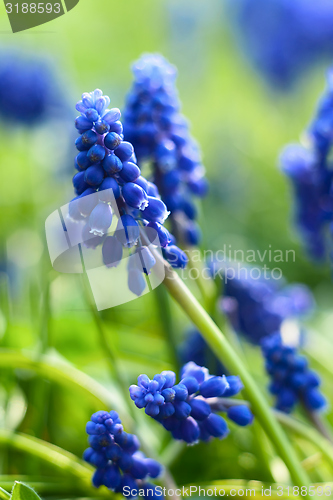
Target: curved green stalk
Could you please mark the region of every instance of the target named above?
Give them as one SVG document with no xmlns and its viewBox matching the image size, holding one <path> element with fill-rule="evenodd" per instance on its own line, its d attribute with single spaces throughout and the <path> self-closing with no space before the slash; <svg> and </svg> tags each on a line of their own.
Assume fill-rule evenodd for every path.
<svg viewBox="0 0 333 500">
<path fill-rule="evenodd" d="M 61 495 L 78 494 L 79 489 L 72 477 L 61 479 L 58 477 L 48 477 L 28 475 L 16 475 L 0 475 L 0 486 L 6 490 L 11 491 L 12 488 L 15 481 L 27 484 L 38 492 L 39 495 L 45 494 L 56 493 Z M 80 493 L 86 492 L 86 487 L 82 487 Z"/>
<path fill-rule="evenodd" d="M 317 448 L 322 452 L 323 456 L 325 456 L 332 467 L 333 471 L 333 447 L 331 443 L 321 435 L 318 431 L 296 419 L 287 415 L 287 414 L 274 410 L 274 412 L 279 422 L 286 428 L 310 442 Z"/>
<path fill-rule="evenodd" d="M 0 350 L 0 368 L 16 368 L 31 370 L 53 382 L 64 386 L 73 388 L 93 400 L 98 405 L 99 409 L 109 409 L 114 403 L 112 397 L 109 391 L 103 386 L 88 375 L 72 366 L 47 355 L 38 356 L 38 357 L 14 350 L 4 348 Z"/>
<path fill-rule="evenodd" d="M 275 479 L 272 472 L 271 467 L 270 458 L 268 453 L 269 449 L 266 435 L 262 428 L 259 424 L 259 422 L 255 419 L 252 425 L 253 435 L 254 439 L 257 444 L 256 450 L 256 454 L 259 460 L 262 469 L 265 474 L 266 481 L 274 482 Z"/>
<path fill-rule="evenodd" d="M 244 385 L 244 390 L 256 416 L 288 468 L 291 476 L 294 483 L 300 486 L 306 486 L 310 484 L 309 478 L 303 469 L 294 450 L 272 412 L 266 400 L 260 391 L 255 382 L 244 366 L 238 355 L 229 344 L 225 337 L 211 318 L 188 289 L 176 273 L 168 266 L 166 266 L 166 276 L 163 283 L 174 298 L 197 327 L 218 358 L 228 369 L 232 373 L 238 374 L 241 378 Z"/>
<path fill-rule="evenodd" d="M 91 476 L 94 469 L 83 461 L 71 453 L 68 452 L 59 447 L 35 437 L 19 433 L 15 433 L 5 430 L 0 430 L 0 444 L 10 446 L 10 447 L 33 455 L 48 463 L 55 468 L 76 477 L 87 486 L 90 486 Z"/>
</svg>

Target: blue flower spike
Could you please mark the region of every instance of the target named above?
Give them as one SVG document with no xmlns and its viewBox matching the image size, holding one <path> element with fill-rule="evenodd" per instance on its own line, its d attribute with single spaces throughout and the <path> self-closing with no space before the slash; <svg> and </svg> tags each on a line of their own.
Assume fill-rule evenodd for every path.
<svg viewBox="0 0 333 500">
<path fill-rule="evenodd" d="M 152 165 L 154 181 L 158 188 L 163 201 L 170 211 L 172 228 L 178 238 L 188 245 L 197 245 L 200 240 L 200 231 L 197 224 L 192 220 L 197 218 L 197 211 L 195 203 L 195 197 L 202 197 L 207 193 L 208 183 L 204 176 L 205 172 L 197 143 L 191 136 L 188 123 L 181 113 L 181 107 L 175 82 L 177 74 L 176 68 L 159 54 L 145 54 L 132 66 L 134 81 L 131 89 L 128 94 L 124 117 L 124 137 L 132 143 L 139 161 L 149 161 Z M 167 213 L 154 215 L 151 202 L 145 212 L 150 215 L 149 221 L 163 223 Z"/>
<path fill-rule="evenodd" d="M 182 440 L 189 444 L 194 444 L 200 440 L 205 441 L 218 437 L 222 439 L 227 436 L 229 432 L 227 424 L 223 417 L 214 413 L 209 403 L 218 398 L 231 397 L 235 395 L 242 389 L 242 385 L 238 377 L 211 376 L 206 368 L 197 365 L 192 361 L 182 367 L 180 383 L 176 384 L 176 376 L 174 372 L 163 372 L 154 376 L 151 381 L 147 375 L 139 375 L 138 384 L 130 386 L 129 390 L 131 399 L 138 408 L 145 409 L 146 414 L 159 422 L 166 430 L 170 431 L 174 439 Z M 243 405 L 238 405 L 239 410 L 233 412 L 231 407 L 222 407 L 218 410 L 226 412 L 230 419 L 239 425 L 244 426 L 252 423 L 253 417 L 249 409 Z M 227 379 L 230 379 L 230 386 Z"/>
<path fill-rule="evenodd" d="M 331 228 L 333 220 L 333 198 L 332 183 L 333 179 L 332 162 L 333 130 L 333 71 L 331 67 L 327 76 L 327 88 L 320 100 L 316 114 L 306 133 L 307 138 L 306 146 L 295 144 L 287 145 L 281 154 L 280 161 L 281 169 L 289 179 L 295 200 L 295 210 L 294 219 L 306 252 L 313 261 L 323 262 L 329 257 L 332 238 Z"/>
<path fill-rule="evenodd" d="M 309 369 L 306 358 L 298 354 L 296 347 L 285 345 L 279 332 L 262 340 L 262 350 L 266 363 L 266 369 L 271 379 L 270 391 L 276 398 L 276 408 L 286 413 L 290 413 L 298 403 L 302 403 L 310 411 L 318 411 L 323 410 L 326 406 L 326 400 L 319 390 L 320 382 L 319 376 L 314 372 Z"/>
<path fill-rule="evenodd" d="M 104 264 L 108 267 L 117 267 L 123 255 L 122 247 L 130 250 L 139 244 L 140 228 L 149 227 L 148 234 L 158 236 L 165 253 L 164 257 L 176 268 L 186 267 L 187 259 L 186 255 L 174 245 L 170 233 L 162 226 L 170 213 L 160 196 L 157 187 L 142 176 L 132 144 L 124 140 L 123 129 L 120 120 L 121 114 L 118 108 L 109 109 L 110 99 L 98 88 L 94 92 L 84 93 L 76 108 L 80 113 L 74 124 L 80 135 L 75 143 L 79 152 L 75 160 L 76 173 L 73 178 L 73 184 L 77 196 L 69 205 L 69 217 L 76 222 L 86 220 L 82 236 L 85 246 L 95 249 L 102 245 L 102 256 Z M 139 297 L 146 288 L 145 274 L 149 274 L 156 261 L 146 246 L 141 248 L 142 266 L 128 268 L 128 285 L 130 290 Z M 113 214 L 119 214 L 115 235 L 106 237 L 112 224 Z M 96 239 L 91 236 L 101 237 Z"/>
<path fill-rule="evenodd" d="M 129 434 L 124 431 L 121 421 L 118 415 L 115 411 L 100 411 L 93 414 L 90 421 L 86 424 L 86 431 L 88 435 L 89 448 L 86 449 L 83 455 L 84 460 L 96 468 L 92 478 L 92 485 L 97 488 L 104 485 L 109 489 L 117 493 L 123 493 L 124 486 L 129 486 L 134 490 L 141 488 L 155 487 L 146 481 L 149 479 L 154 479 L 161 475 L 162 471 L 162 466 L 155 460 L 148 458 L 140 451 L 140 443 L 136 435 Z"/>
</svg>

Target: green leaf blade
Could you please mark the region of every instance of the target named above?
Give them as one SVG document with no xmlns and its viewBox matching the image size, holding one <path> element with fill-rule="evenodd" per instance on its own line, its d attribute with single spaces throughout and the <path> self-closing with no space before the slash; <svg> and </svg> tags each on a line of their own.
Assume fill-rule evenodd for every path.
<svg viewBox="0 0 333 500">
<path fill-rule="evenodd" d="M 12 500 L 40 500 L 40 498 L 38 495 L 32 488 L 25 484 L 21 482 L 15 481 L 12 492 Z"/>
</svg>

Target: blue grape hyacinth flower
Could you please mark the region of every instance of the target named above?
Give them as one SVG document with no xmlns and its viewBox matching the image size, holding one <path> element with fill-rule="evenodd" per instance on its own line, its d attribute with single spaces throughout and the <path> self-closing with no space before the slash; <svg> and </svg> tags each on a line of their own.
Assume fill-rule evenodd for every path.
<svg viewBox="0 0 333 500">
<path fill-rule="evenodd" d="M 332 238 L 333 206 L 333 197 L 332 184 L 333 176 L 331 155 L 333 140 L 333 68 L 328 71 L 326 92 L 320 101 L 316 115 L 306 133 L 305 145 L 290 145 L 285 148 L 280 157 L 281 168 L 290 180 L 293 189 L 295 202 L 295 221 L 298 228 L 307 253 L 314 260 L 323 261 L 328 256 Z"/>
<path fill-rule="evenodd" d="M 61 100 L 55 81 L 55 76 L 47 61 L 42 58 L 38 58 L 29 54 L 21 54 L 15 50 L 11 50 L 0 54 L 0 116 L 2 119 L 18 125 L 29 126 L 38 124 L 55 112 L 57 106 L 63 110 L 64 104 Z"/>
<path fill-rule="evenodd" d="M 318 65 L 318 60 L 329 59 L 333 54 L 333 3 L 329 0 L 292 0 L 230 0 L 227 9 L 235 36 L 242 50 L 253 65 L 272 88 L 282 91 L 289 90 L 295 86 L 312 66 Z"/>
<path fill-rule="evenodd" d="M 276 397 L 276 408 L 284 412 L 289 413 L 293 410 L 297 403 L 301 403 L 310 411 L 319 411 L 326 407 L 326 400 L 319 390 L 320 384 L 320 377 L 313 371 L 309 369 L 307 359 L 303 356 L 297 353 L 296 347 L 291 346 L 284 344 L 282 337 L 279 332 L 269 337 L 264 338 L 261 343 L 262 347 L 262 351 L 266 361 L 266 369 L 271 379 L 271 383 L 269 387 L 270 392 Z"/>
<path fill-rule="evenodd" d="M 129 390 L 131 398 L 138 408 L 145 408 L 145 413 L 158 421 L 166 430 L 170 431 L 174 439 L 182 440 L 189 444 L 194 444 L 200 440 L 207 441 L 213 438 L 225 438 L 229 432 L 228 425 L 224 418 L 214 412 L 209 403 L 218 398 L 230 398 L 240 392 L 243 386 L 238 376 L 211 376 L 207 368 L 197 365 L 192 361 L 182 367 L 180 383 L 176 384 L 176 374 L 171 371 L 165 371 L 154 376 L 151 381 L 147 375 L 139 375 L 138 380 L 138 385 L 132 385 Z M 253 416 L 248 407 L 244 408 L 241 404 L 238 411 L 230 411 L 230 407 L 224 407 L 219 411 L 224 411 L 230 419 L 239 425 L 244 426 L 252 423 Z"/>
<path fill-rule="evenodd" d="M 285 320 L 300 317 L 311 312 L 314 306 L 314 300 L 310 291 L 305 285 L 297 284 L 281 286 L 279 282 L 272 279 L 254 279 L 249 272 L 237 276 L 230 267 L 225 271 L 223 296 L 220 301 L 221 309 L 227 316 L 234 330 L 238 333 L 245 336 L 250 342 L 259 345 L 262 339 L 273 334 L 278 331 Z"/>
<path fill-rule="evenodd" d="M 157 186 L 163 200 L 171 213 L 171 222 L 173 231 L 179 241 L 187 245 L 197 245 L 200 239 L 200 229 L 196 222 L 197 216 L 197 209 L 195 203 L 195 198 L 205 196 L 208 186 L 198 146 L 190 134 L 188 123 L 180 111 L 181 107 L 175 83 L 177 74 L 176 68 L 159 54 L 144 54 L 132 67 L 134 81 L 127 98 L 124 114 L 124 138 L 133 144 L 139 161 L 147 161 L 151 163 L 153 181 Z"/>
<path fill-rule="evenodd" d="M 135 255 L 137 246 L 140 245 L 140 227 L 148 227 L 158 235 L 166 259 L 175 268 L 185 267 L 188 260 L 186 254 L 173 244 L 173 237 L 163 225 L 169 214 L 167 207 L 161 199 L 157 187 L 142 176 L 132 144 L 124 139 L 122 124 L 120 120 L 121 114 L 118 108 L 109 109 L 110 98 L 97 88 L 94 92 L 82 94 L 82 100 L 77 103 L 76 108 L 80 113 L 75 122 L 79 135 L 75 143 L 79 152 L 75 160 L 76 173 L 72 179 L 76 195 L 69 206 L 69 215 L 73 221 L 86 220 L 85 231 L 85 245 L 91 248 L 96 248 L 101 244 L 103 261 L 107 267 L 116 267 L 120 263 L 124 249 L 128 249 Z M 129 259 L 131 264 L 128 273 L 128 285 L 130 290 L 137 295 L 141 295 L 146 287 L 146 281 L 143 274 L 149 274 L 154 264 L 152 256 L 146 246 L 141 246 L 149 265 L 139 271 L 140 266 L 131 265 L 139 259 Z M 115 236 L 106 236 L 112 223 L 114 213 L 119 214 Z M 114 199 L 117 206 L 111 206 Z M 110 195 L 111 189 L 114 197 Z M 90 236 L 95 234 L 96 238 Z"/>
<path fill-rule="evenodd" d="M 130 434 L 124 431 L 121 421 L 118 415 L 115 411 L 98 411 L 92 415 L 91 419 L 86 426 L 86 431 L 88 435 L 89 448 L 85 450 L 83 457 L 89 464 L 93 465 L 96 469 L 92 479 L 93 486 L 97 488 L 103 485 L 114 492 L 122 493 L 128 489 L 135 491 L 140 489 L 149 487 L 150 491 L 145 497 L 149 498 L 155 496 L 150 492 L 154 490 L 155 486 L 145 481 L 149 478 L 157 478 L 162 472 L 162 466 L 155 460 L 148 458 L 139 450 L 140 443 L 136 435 Z"/>
</svg>

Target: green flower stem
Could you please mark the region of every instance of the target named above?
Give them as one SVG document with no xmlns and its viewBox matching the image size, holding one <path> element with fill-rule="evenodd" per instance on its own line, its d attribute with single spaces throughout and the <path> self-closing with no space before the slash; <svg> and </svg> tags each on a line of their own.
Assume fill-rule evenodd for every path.
<svg viewBox="0 0 333 500">
<path fill-rule="evenodd" d="M 164 287 L 157 287 L 153 292 L 154 296 L 157 306 L 160 318 L 162 323 L 162 327 L 167 345 L 169 349 L 170 353 L 170 358 L 175 366 L 176 370 L 174 371 L 178 372 L 180 367 L 179 359 L 179 355 L 177 349 L 177 345 L 175 339 L 174 328 L 171 311 L 170 304 L 170 298 L 167 292 Z"/>
<path fill-rule="evenodd" d="M 256 416 L 288 468 L 293 481 L 297 486 L 306 486 L 310 484 L 309 478 L 303 469 L 294 450 L 273 414 L 266 400 L 261 393 L 253 379 L 244 366 L 238 355 L 233 349 L 211 318 L 188 289 L 176 273 L 169 266 L 165 266 L 165 270 L 166 274 L 164 284 L 176 301 L 197 327 L 218 358 L 228 369 L 232 373 L 238 374 L 241 378 L 244 385 L 244 390 Z"/>
<path fill-rule="evenodd" d="M 188 263 L 189 273 L 194 270 L 194 279 L 197 285 L 204 303 L 205 308 L 211 315 L 215 315 L 216 303 L 217 299 L 219 290 L 210 276 L 209 277 L 208 271 L 202 264 L 201 259 L 199 262 L 195 260 L 193 255 L 193 251 L 198 251 L 198 248 L 186 248 L 185 251 L 189 259 Z"/>
<path fill-rule="evenodd" d="M 0 488 L 0 499 L 3 500 L 7 500 L 11 498 L 11 496 L 6 490 L 1 487 Z"/>
<path fill-rule="evenodd" d="M 268 442 L 265 433 L 257 420 L 255 419 L 252 425 L 252 427 L 254 442 L 257 444 L 256 449 L 256 454 L 258 458 L 264 473 L 265 473 L 265 477 L 267 481 L 274 482 L 274 477 L 271 468 L 271 461 L 268 452 L 271 451 L 270 447 L 267 447 Z"/>
</svg>

